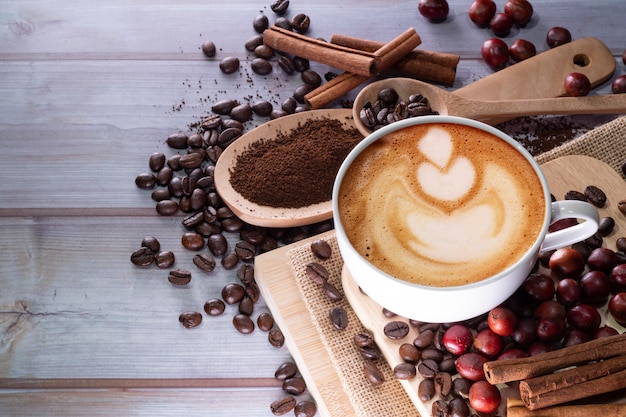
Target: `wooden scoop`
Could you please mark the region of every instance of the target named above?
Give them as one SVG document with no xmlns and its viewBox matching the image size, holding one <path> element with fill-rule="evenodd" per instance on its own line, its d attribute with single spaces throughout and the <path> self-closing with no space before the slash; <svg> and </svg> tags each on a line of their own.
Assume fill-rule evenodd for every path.
<svg viewBox="0 0 626 417">
<path fill-rule="evenodd" d="M 462 97 L 427 83 L 408 78 L 390 78 L 371 83 L 362 90 L 356 97 L 353 108 L 353 113 L 356 125 L 363 135 L 371 134 L 371 129 L 366 126 L 360 115 L 361 111 L 368 102 L 372 104 L 377 100 L 378 92 L 385 88 L 393 88 L 401 99 L 408 102 L 408 97 L 413 94 L 420 94 L 427 98 L 433 111 L 441 115 L 450 115 L 464 117 L 486 122 L 503 116 L 509 118 L 524 116 L 554 114 L 620 114 L 626 112 L 626 94 L 596 96 L 509 100 L 473 100 Z"/>
</svg>

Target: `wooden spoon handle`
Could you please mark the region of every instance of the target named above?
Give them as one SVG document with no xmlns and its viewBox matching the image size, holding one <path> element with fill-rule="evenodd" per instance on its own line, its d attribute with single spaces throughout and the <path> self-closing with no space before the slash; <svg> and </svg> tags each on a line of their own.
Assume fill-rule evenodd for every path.
<svg viewBox="0 0 626 417">
<path fill-rule="evenodd" d="M 626 94 L 577 97 L 570 97 L 539 99 L 520 100 L 476 101 L 467 103 L 466 111 L 463 116 L 480 120 L 488 120 L 503 116 L 510 118 L 521 116 L 560 114 L 619 114 L 626 113 Z"/>
</svg>

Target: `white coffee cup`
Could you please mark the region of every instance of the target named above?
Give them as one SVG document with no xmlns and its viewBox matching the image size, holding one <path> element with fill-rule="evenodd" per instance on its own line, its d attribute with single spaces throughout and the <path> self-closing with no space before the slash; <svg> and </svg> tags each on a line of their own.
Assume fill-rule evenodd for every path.
<svg viewBox="0 0 626 417">
<path fill-rule="evenodd" d="M 473 318 L 502 303 L 519 288 L 536 264 L 540 251 L 563 247 L 586 239 L 597 231 L 599 215 L 595 207 L 582 201 L 566 200 L 552 202 L 548 184 L 537 162 L 523 146 L 496 128 L 474 120 L 450 116 L 422 116 L 396 122 L 374 132 L 357 145 L 344 161 L 336 177 L 332 199 L 336 238 L 347 269 L 360 288 L 382 307 L 408 318 L 428 322 L 453 322 Z M 470 151 L 474 138 L 483 135 L 495 148 L 506 147 L 500 158 L 511 158 L 504 163 L 491 161 L 500 151 Z M 472 229 L 467 236 L 485 236 L 468 244 L 461 243 L 453 252 L 440 249 L 458 244 L 455 234 L 462 228 Z M 529 206 L 536 214 L 534 223 L 520 231 L 515 229 L 517 222 L 505 222 L 510 218 L 534 217 L 519 208 Z M 549 225 L 565 217 L 585 220 L 572 227 L 549 233 Z M 497 263 L 505 256 L 495 253 L 501 247 L 518 247 L 520 252 L 506 265 Z M 371 178 L 363 184 L 355 167 L 369 154 L 367 165 Z M 454 277 L 475 270 L 477 275 L 468 283 L 456 283 Z M 519 191 L 520 187 L 537 196 L 514 206 L 512 200 L 527 195 Z M 511 238 L 520 233 L 530 234 L 523 247 Z M 412 273 L 413 264 L 416 271 L 433 271 L 418 277 L 400 275 Z M 513 173 L 510 169 L 524 164 L 529 166 L 524 173 Z M 496 267 L 493 272 L 479 271 L 485 265 Z M 417 192 L 409 187 L 409 182 L 419 185 Z M 396 143 L 381 146 L 393 137 Z M 532 178 L 522 183 L 516 177 Z M 490 184 L 490 178 L 505 178 Z M 457 177 L 446 176 L 458 169 Z M 408 257 L 405 253 L 415 253 L 417 257 Z M 384 219 L 376 218 L 384 211 Z M 386 162 L 382 155 L 391 155 Z M 461 136 L 465 142 L 459 147 Z"/>
</svg>

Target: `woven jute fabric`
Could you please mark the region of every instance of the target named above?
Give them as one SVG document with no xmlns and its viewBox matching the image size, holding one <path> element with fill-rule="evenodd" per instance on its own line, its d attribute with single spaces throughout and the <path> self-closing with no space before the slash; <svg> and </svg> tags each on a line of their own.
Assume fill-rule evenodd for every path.
<svg viewBox="0 0 626 417">
<path fill-rule="evenodd" d="M 353 336 L 360 331 L 365 331 L 346 299 L 338 303 L 330 301 L 321 287 L 306 276 L 306 264 L 313 262 L 319 262 L 327 268 L 330 274 L 330 282 L 342 292 L 341 277 L 343 262 L 340 256 L 333 256 L 329 260 L 321 261 L 314 256 L 309 245 L 295 245 L 289 252 L 288 256 L 303 300 L 342 384 L 342 388 L 350 400 L 357 416 L 370 417 L 403 417 L 420 415 L 387 363 L 383 359 L 376 363 L 385 376 L 385 382 L 379 386 L 373 386 L 363 375 L 363 360 L 354 343 Z M 626 115 L 600 126 L 561 146 L 535 157 L 540 164 L 562 156 L 571 155 L 587 155 L 602 160 L 622 175 L 621 166 L 626 160 Z M 340 331 L 334 328 L 330 320 L 329 313 L 331 309 L 340 305 L 347 311 L 349 324 L 345 330 Z M 326 238 L 334 253 L 340 253 L 335 238 L 333 234 Z M 327 404 L 332 416 L 339 415 L 333 411 L 333 404 Z"/>
</svg>

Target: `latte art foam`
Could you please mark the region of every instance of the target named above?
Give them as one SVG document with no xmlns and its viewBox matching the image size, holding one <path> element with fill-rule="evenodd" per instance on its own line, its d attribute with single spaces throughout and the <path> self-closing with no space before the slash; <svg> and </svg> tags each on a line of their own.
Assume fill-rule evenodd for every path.
<svg viewBox="0 0 626 417">
<path fill-rule="evenodd" d="M 368 147 L 356 158 L 342 181 L 338 203 L 341 220 L 347 236 L 358 252 L 380 269 L 393 276 L 415 283 L 433 286 L 456 286 L 478 281 L 502 271 L 516 262 L 534 243 L 542 228 L 545 212 L 545 201 L 541 183 L 529 162 L 513 147 L 492 134 L 472 127 L 444 123 L 412 126 L 389 134 Z"/>
</svg>

